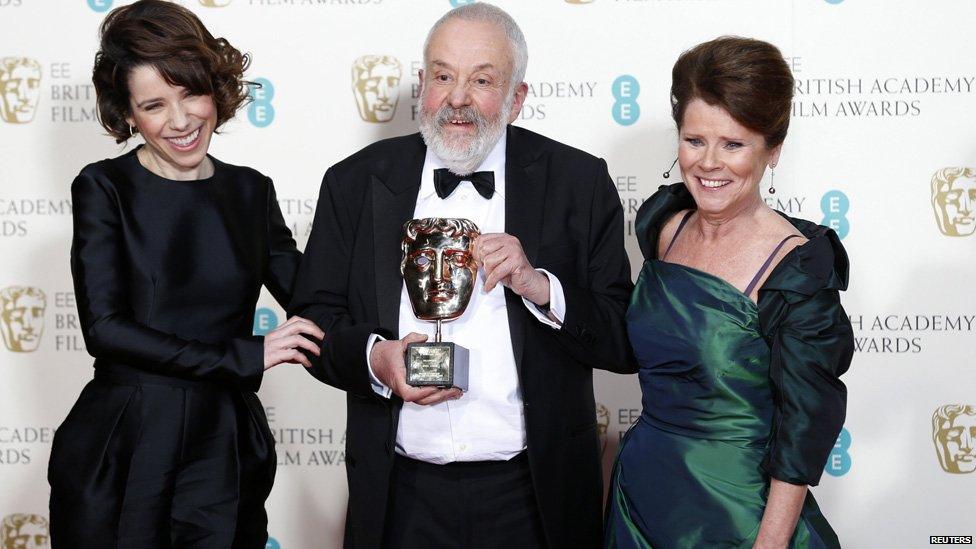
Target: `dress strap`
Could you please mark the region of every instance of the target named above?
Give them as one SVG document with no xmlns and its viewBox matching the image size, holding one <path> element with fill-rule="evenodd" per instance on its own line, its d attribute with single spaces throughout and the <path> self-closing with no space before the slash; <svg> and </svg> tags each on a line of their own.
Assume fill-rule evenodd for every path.
<svg viewBox="0 0 976 549">
<path fill-rule="evenodd" d="M 759 270 L 755 275 L 744 292 L 745 296 L 750 296 L 756 285 L 769 267 L 772 261 L 777 254 L 786 243 L 789 240 L 793 238 L 797 238 L 801 235 L 797 235 L 793 234 L 786 237 L 779 243 L 765 261 Z"/>
<path fill-rule="evenodd" d="M 666 258 L 674 244 L 678 236 L 695 210 L 689 210 L 683 217 L 680 222 L 665 252 L 661 258 L 662 262 Z"/>
</svg>

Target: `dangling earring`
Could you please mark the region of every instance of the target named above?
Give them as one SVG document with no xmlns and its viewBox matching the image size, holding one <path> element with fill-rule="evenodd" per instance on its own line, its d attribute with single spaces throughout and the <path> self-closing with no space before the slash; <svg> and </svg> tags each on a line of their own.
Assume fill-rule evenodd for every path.
<svg viewBox="0 0 976 549">
<path fill-rule="evenodd" d="M 130 138 L 135 136 L 136 130 L 134 126 L 129 126 L 130 134 Z"/>
<path fill-rule="evenodd" d="M 776 191 L 774 186 L 775 170 L 775 166 L 771 166 L 770 169 L 771 176 L 770 179 L 770 186 L 768 190 L 769 194 L 775 194 Z"/>
<path fill-rule="evenodd" d="M 663 178 L 667 179 L 668 178 L 670 177 L 671 172 L 675 166 L 678 160 L 678 158 L 676 158 L 669 169 L 667 171 L 663 172 Z"/>
</svg>

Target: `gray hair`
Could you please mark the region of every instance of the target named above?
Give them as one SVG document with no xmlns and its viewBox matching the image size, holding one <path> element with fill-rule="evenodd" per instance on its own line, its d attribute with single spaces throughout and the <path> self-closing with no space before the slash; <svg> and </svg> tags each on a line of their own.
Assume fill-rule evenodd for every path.
<svg viewBox="0 0 976 549">
<path fill-rule="evenodd" d="M 513 18 L 506 12 L 500 8 L 491 4 L 479 2 L 458 7 L 449 11 L 432 26 L 424 43 L 423 52 L 424 65 L 427 66 L 429 44 L 434 33 L 445 23 L 453 19 L 493 23 L 503 30 L 510 42 L 513 63 L 511 88 L 513 89 L 524 80 L 528 59 L 527 45 L 523 33 Z"/>
</svg>

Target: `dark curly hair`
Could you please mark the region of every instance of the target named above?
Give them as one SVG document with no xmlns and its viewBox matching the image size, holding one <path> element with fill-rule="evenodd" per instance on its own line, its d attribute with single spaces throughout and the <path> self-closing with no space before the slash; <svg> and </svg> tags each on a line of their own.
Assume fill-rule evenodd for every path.
<svg viewBox="0 0 976 549">
<path fill-rule="evenodd" d="M 195 14 L 180 5 L 162 0 L 141 0 L 111 11 L 100 26 L 100 48 L 96 54 L 92 78 L 96 92 L 99 122 L 119 144 L 131 137 L 129 126 L 125 119 L 130 113 L 129 73 L 135 68 L 148 65 L 154 67 L 170 85 L 181 86 L 192 94 L 212 96 L 217 112 L 217 128 L 234 116 L 235 112 L 249 100 L 249 86 L 254 84 L 243 79 L 243 74 L 250 62 L 249 56 L 234 48 L 225 38 L 214 38 Z"/>
<path fill-rule="evenodd" d="M 672 116 L 680 130 L 688 103 L 698 98 L 710 105 L 722 107 L 740 124 L 764 136 L 767 148 L 774 148 L 785 140 L 790 120 L 794 81 L 791 71 L 779 49 L 764 41 L 741 37 L 725 36 L 698 45 L 682 54 L 673 67 L 671 93 Z"/>
</svg>

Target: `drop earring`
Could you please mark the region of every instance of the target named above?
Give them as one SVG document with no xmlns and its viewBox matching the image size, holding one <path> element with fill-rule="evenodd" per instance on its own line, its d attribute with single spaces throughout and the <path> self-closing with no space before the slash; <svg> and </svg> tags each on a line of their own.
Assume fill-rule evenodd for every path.
<svg viewBox="0 0 976 549">
<path fill-rule="evenodd" d="M 666 179 L 670 177 L 671 172 L 675 166 L 678 160 L 678 158 L 676 158 L 669 169 L 663 173 L 663 179 L 664 177 Z"/>
<path fill-rule="evenodd" d="M 134 126 L 129 126 L 130 134 L 130 138 L 135 136 L 136 131 Z"/>
<path fill-rule="evenodd" d="M 771 176 L 770 179 L 770 186 L 768 190 L 769 194 L 775 194 L 776 190 L 775 189 L 774 183 L 775 175 L 775 166 L 771 166 L 770 169 Z"/>
</svg>

